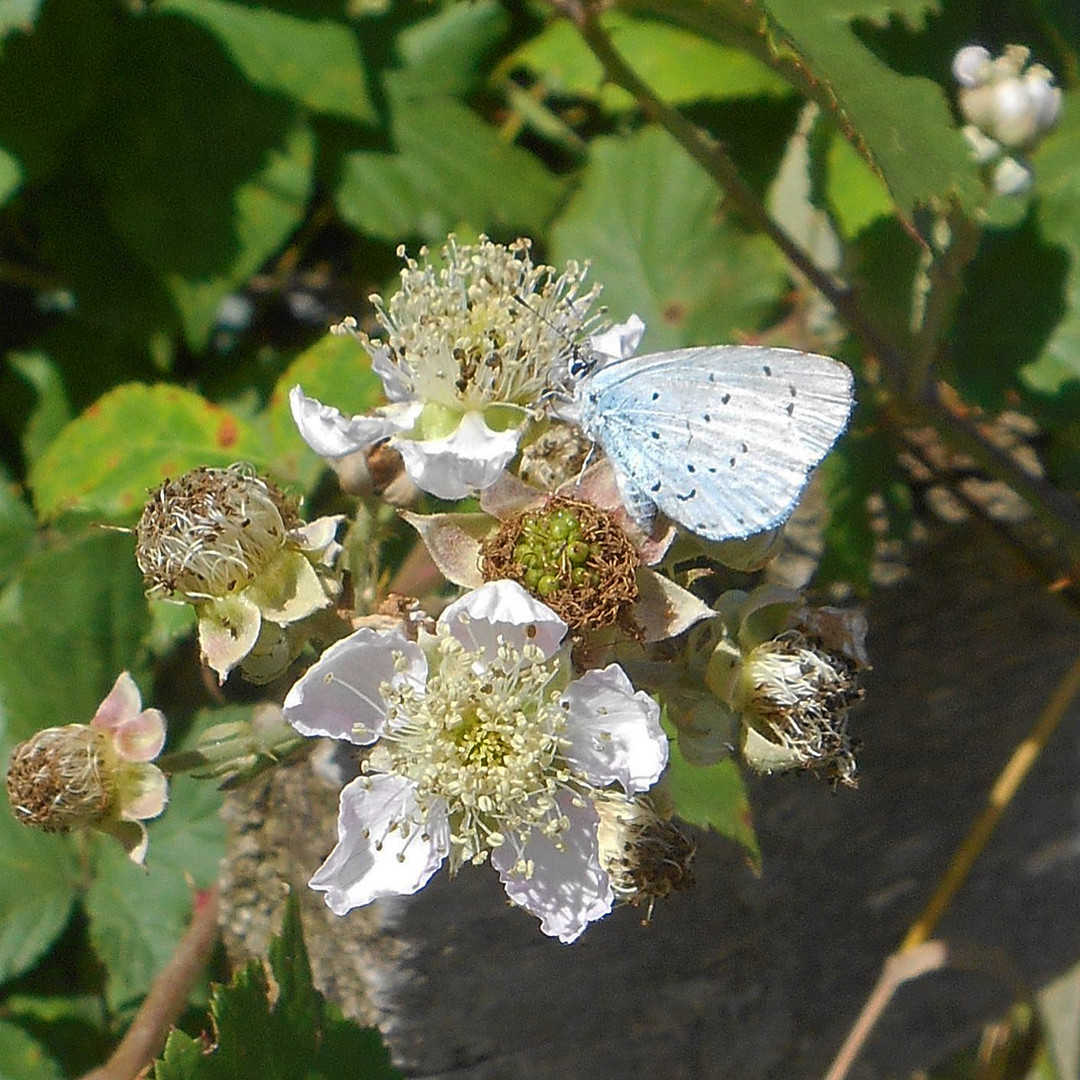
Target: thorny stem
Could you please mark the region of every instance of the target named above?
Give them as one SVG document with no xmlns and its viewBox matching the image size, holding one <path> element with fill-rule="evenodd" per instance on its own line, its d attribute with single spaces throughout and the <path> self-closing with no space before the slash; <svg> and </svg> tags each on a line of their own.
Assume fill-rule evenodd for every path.
<svg viewBox="0 0 1080 1080">
<path fill-rule="evenodd" d="M 947 439 L 1024 498 L 1041 517 L 1072 564 L 1080 564 L 1080 508 L 1054 486 L 1027 471 L 1018 461 L 991 443 L 951 400 L 959 398 L 929 376 L 939 327 L 949 313 L 962 266 L 970 256 L 972 237 L 964 237 L 939 268 L 931 266 L 931 289 L 943 286 L 941 297 L 930 296 L 917 340 L 917 355 L 910 358 L 868 318 L 855 293 L 822 268 L 772 219 L 755 193 L 746 185 L 724 146 L 656 96 L 622 58 L 598 20 L 591 0 L 551 0 L 553 6 L 575 24 L 586 43 L 603 65 L 607 79 L 632 94 L 645 114 L 665 128 L 706 170 L 748 222 L 766 234 L 790 261 L 827 299 L 864 348 L 880 361 L 888 390 L 886 405 L 912 423 L 934 426 Z"/>
</svg>

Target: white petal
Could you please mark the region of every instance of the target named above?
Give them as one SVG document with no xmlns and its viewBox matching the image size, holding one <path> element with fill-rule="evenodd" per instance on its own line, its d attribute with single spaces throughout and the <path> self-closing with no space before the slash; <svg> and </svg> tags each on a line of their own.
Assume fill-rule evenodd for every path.
<svg viewBox="0 0 1080 1080">
<path fill-rule="evenodd" d="M 458 427 L 447 437 L 419 441 L 408 438 L 395 439 L 392 444 L 401 454 L 408 475 L 419 488 L 443 499 L 459 499 L 484 489 L 494 482 L 516 453 L 522 431 L 514 428 L 497 432 L 488 427 L 481 413 L 473 411 L 464 414 Z"/>
<path fill-rule="evenodd" d="M 599 864 L 597 833 L 598 815 L 592 803 L 572 795 L 564 794 L 559 799 L 563 811 L 570 820 L 570 827 L 559 837 L 559 847 L 541 833 L 533 832 L 521 855 L 534 865 L 532 877 L 526 878 L 513 872 L 518 856 L 512 844 L 504 844 L 493 852 L 491 858 L 510 899 L 539 918 L 542 932 L 567 944 L 577 939 L 590 922 L 610 913 L 614 897 L 609 877 Z"/>
<path fill-rule="evenodd" d="M 336 458 L 366 449 L 382 439 L 409 427 L 415 419 L 413 415 L 402 416 L 378 414 L 348 418 L 338 410 L 304 394 L 298 385 L 290 391 L 290 405 L 293 417 L 302 438 L 321 457 Z"/>
<path fill-rule="evenodd" d="M 601 333 L 592 336 L 589 340 L 589 345 L 592 352 L 611 359 L 625 359 L 635 354 L 645 330 L 645 324 L 635 313 L 624 323 L 613 326 Z"/>
<path fill-rule="evenodd" d="M 125 671 L 119 675 L 106 698 L 100 703 L 91 722 L 93 726 L 107 729 L 114 728 L 137 716 L 141 709 L 141 697 L 137 686 L 129 673 Z"/>
<path fill-rule="evenodd" d="M 399 685 L 406 681 L 421 691 L 426 683 L 427 662 L 420 648 L 398 631 L 377 631 L 364 627 L 329 647 L 320 658 L 290 690 L 285 699 L 283 709 L 286 718 L 301 734 L 327 736 L 365 745 L 375 741 L 386 722 L 386 705 L 379 688 L 384 683 Z M 401 672 L 396 669 L 395 654 L 403 655 L 407 664 Z"/>
<path fill-rule="evenodd" d="M 449 848 L 449 827 L 445 812 L 431 815 L 423 825 L 417 823 L 418 814 L 413 782 L 395 775 L 375 774 L 352 781 L 341 792 L 338 825 L 338 843 L 309 882 L 310 888 L 327 893 L 326 903 L 337 916 L 384 896 L 413 894 L 424 886 L 443 861 Z"/>
<path fill-rule="evenodd" d="M 382 382 L 385 395 L 390 402 L 398 402 L 410 400 L 414 395 L 407 382 L 402 376 L 397 366 L 392 363 L 390 351 L 387 347 L 382 346 L 370 351 L 372 370 L 378 375 Z"/>
<path fill-rule="evenodd" d="M 570 743 L 564 755 L 568 762 L 597 787 L 618 781 L 629 795 L 646 790 L 658 780 L 668 761 L 668 741 L 661 727 L 659 706 L 643 691 L 636 692 L 620 666 L 613 664 L 604 669 L 588 671 L 568 687 L 560 700 L 568 706 L 568 722 L 566 736 Z"/>
<path fill-rule="evenodd" d="M 450 604 L 439 617 L 439 623 L 448 626 L 452 635 L 472 650 L 483 650 L 493 657 L 500 638 L 519 649 L 527 643 L 539 647 L 545 660 L 557 652 L 568 627 L 555 613 L 516 582 L 509 580 L 500 580 L 486 583 Z"/>
</svg>

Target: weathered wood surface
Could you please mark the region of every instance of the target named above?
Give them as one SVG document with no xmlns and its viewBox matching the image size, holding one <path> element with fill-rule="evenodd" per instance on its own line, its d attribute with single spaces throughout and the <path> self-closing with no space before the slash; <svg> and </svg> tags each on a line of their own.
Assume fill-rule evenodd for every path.
<svg viewBox="0 0 1080 1080">
<path fill-rule="evenodd" d="M 1080 623 L 1073 612 L 1047 592 L 990 530 L 971 526 L 939 533 L 931 545 L 912 554 L 912 574 L 892 588 L 880 590 L 870 608 L 872 674 L 854 731 L 862 740 L 860 789 L 834 793 L 805 776 L 756 780 L 751 791 L 765 864 L 756 879 L 732 846 L 714 836 L 700 836 L 696 889 L 658 906 L 652 928 L 641 929 L 635 909 L 619 909 L 569 948 L 542 937 L 532 916 L 509 908 L 490 868 L 468 869 L 451 883 L 441 874 L 419 896 L 334 919 L 309 895 L 307 925 L 320 980 L 355 1013 L 377 1019 L 407 1075 L 444 1080 L 620 1080 L 624 1078 L 810 1078 L 822 1073 L 875 980 L 883 958 L 899 943 L 980 807 L 996 774 L 1032 723 L 1080 645 Z M 1033 986 L 1038 987 L 1080 959 L 1080 713 L 1074 708 L 1036 767 L 940 929 L 952 941 L 1002 947 Z M 851 1075 L 859 1080 L 896 1075 L 940 1056 L 1011 999 L 1009 990 L 983 976 L 944 973 L 904 989 Z M 276 873 L 301 884 L 329 848 L 333 795 L 312 795 L 303 811 L 294 808 L 267 848 L 249 822 L 249 877 L 258 865 L 268 894 Z M 279 790 L 262 809 L 285 806 Z"/>
</svg>

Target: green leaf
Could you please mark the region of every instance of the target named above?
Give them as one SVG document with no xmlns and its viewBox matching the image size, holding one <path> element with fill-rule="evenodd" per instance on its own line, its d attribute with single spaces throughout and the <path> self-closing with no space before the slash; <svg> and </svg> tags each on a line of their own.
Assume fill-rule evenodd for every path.
<svg viewBox="0 0 1080 1080">
<path fill-rule="evenodd" d="M 274 463 L 274 475 L 285 481 L 298 484 L 308 492 L 326 465 L 302 440 L 292 419 L 288 397 L 292 386 L 300 385 L 305 393 L 339 409 L 345 416 L 366 413 L 383 401 L 381 381 L 371 369 L 368 355 L 351 336 L 327 334 L 295 359 L 278 380 L 263 418 Z"/>
<path fill-rule="evenodd" d="M 280 248 L 303 219 L 312 184 L 314 136 L 291 102 L 264 94 L 246 83 L 218 41 L 185 19 L 164 14 L 143 20 L 117 62 L 126 73 L 90 138 L 86 161 L 100 186 L 103 205 L 114 229 L 165 285 L 180 312 L 189 346 L 200 350 L 208 340 L 219 300 L 250 276 Z"/>
<path fill-rule="evenodd" d="M 72 414 L 64 386 L 62 376 L 52 359 L 43 353 L 10 353 L 7 358 L 8 362 L 24 380 L 32 386 L 37 395 L 37 403 L 27 422 L 22 438 L 23 451 L 29 464 L 35 462 L 63 426 L 70 421 Z"/>
<path fill-rule="evenodd" d="M 64 428 L 31 470 L 29 480 L 39 514 L 48 520 L 75 508 L 111 522 L 131 522 L 141 511 L 149 491 L 167 478 L 178 476 L 197 465 L 224 466 L 242 460 L 266 466 L 263 443 L 249 424 L 192 392 L 173 385 L 129 384 L 115 388 Z"/>
<path fill-rule="evenodd" d="M 219 863 L 224 854 L 224 826 L 219 817 L 222 795 L 213 784 L 181 776 L 170 780 L 170 802 L 161 818 L 149 823 L 149 844 L 145 870 L 132 863 L 112 837 L 95 837 L 94 880 L 86 894 L 85 905 L 90 922 L 90 935 L 95 951 L 107 969 L 106 996 L 111 1008 L 117 1011 L 147 992 L 154 977 L 174 952 L 190 920 L 193 889 L 209 888 L 216 881 Z"/>
<path fill-rule="evenodd" d="M 865 229 L 877 218 L 892 215 L 893 202 L 882 180 L 844 138 L 835 133 L 829 143 L 826 159 L 827 195 L 829 206 L 844 237 L 852 239 Z"/>
<path fill-rule="evenodd" d="M 40 6 L 20 0 L 11 12 L 0 12 L 0 27 L 21 29 L 6 35 L 0 55 L 0 100 L 9 105 L 0 110 L 0 145 L 19 162 L 26 181 L 32 184 L 52 172 L 71 149 L 74 136 L 97 103 L 99 89 L 114 52 L 117 20 L 109 5 L 97 2 L 75 3 L 52 2 Z"/>
<path fill-rule="evenodd" d="M 155 1080 L 320 1080 L 325 1077 L 348 1077 L 357 1080 L 393 1080 L 401 1076 L 391 1065 L 379 1033 L 373 1028 L 363 1029 L 339 1016 L 313 988 L 295 898 L 290 898 L 281 935 L 272 940 L 268 953 L 275 986 L 272 1002 L 267 975 L 259 961 L 252 961 L 236 975 L 231 986 L 214 988 L 211 1007 L 217 1044 L 208 1055 L 195 1040 L 176 1030 L 170 1035 L 163 1058 L 155 1064 Z"/>
<path fill-rule="evenodd" d="M 715 0 L 673 4 L 670 0 L 634 0 L 634 6 L 678 21 L 718 41 L 738 40 L 832 114 L 841 128 L 882 175 L 900 212 L 912 226 L 916 209 L 935 201 L 953 198 L 969 208 L 980 204 L 983 190 L 978 171 L 956 125 L 943 87 L 923 74 L 909 74 L 889 64 L 874 47 L 873 30 L 892 17 L 918 28 L 934 5 L 930 0 L 820 0 L 812 5 L 804 0 L 758 0 L 738 6 Z M 949 73 L 930 65 L 934 76 L 946 81 Z"/>
<path fill-rule="evenodd" d="M 4 205 L 19 188 L 23 180 L 23 171 L 18 159 L 0 147 L 0 206 Z"/>
<path fill-rule="evenodd" d="M 0 1019 L 0 1080 L 64 1080 L 64 1076 L 57 1063 L 47 1054 L 42 1045 L 17 1026 Z"/>
<path fill-rule="evenodd" d="M 1061 125 L 1048 138 L 1033 158 L 1036 185 L 1035 212 L 1044 258 L 1051 257 L 1046 248 L 1052 245 L 1056 275 L 1054 281 L 1058 288 L 1056 325 L 1043 323 L 1046 335 L 1036 356 L 1021 359 L 1020 379 L 1029 392 L 1057 401 L 1063 410 L 1074 415 L 1080 384 L 1080 231 L 1077 226 L 1080 215 L 1080 91 L 1066 94 Z M 1046 266 L 1014 270 L 1016 287 L 1027 292 L 1046 288 L 1046 282 L 1031 282 L 1027 275 L 1032 270 L 1046 272 Z M 1025 312 L 1023 295 L 1012 294 L 999 312 L 999 319 Z M 1051 314 L 1044 306 L 1043 315 Z"/>
<path fill-rule="evenodd" d="M 225 0 L 159 0 L 156 11 L 176 13 L 204 26 L 220 40 L 248 81 L 268 91 L 283 94 L 315 112 L 371 123 L 377 116 L 369 95 L 363 63 L 356 37 L 348 24 L 327 19 L 302 19 L 264 7 L 250 7 Z"/>
<path fill-rule="evenodd" d="M 1051 401 L 1064 386 L 1080 377 L 1080 362 L 1069 350 L 1080 345 L 1080 322 L 1074 312 L 1070 321 L 1069 291 L 1074 292 L 1074 304 L 1080 301 L 1075 279 L 1079 247 L 1060 234 L 1054 243 L 1047 238 L 1034 204 L 1026 218 L 1013 228 L 990 228 L 984 233 L 975 259 L 968 265 L 951 332 L 951 359 L 958 388 L 967 400 L 994 411 L 1001 409 L 1024 383 Z"/>
<path fill-rule="evenodd" d="M 71 843 L 64 837 L 42 833 L 17 822 L 6 804 L 0 811 L 0 983 L 32 969 L 63 931 L 69 920 L 75 900 L 79 869 Z M 16 739 L 7 736 L 3 741 L 5 760 Z"/>
<path fill-rule="evenodd" d="M 663 130 L 650 127 L 626 139 L 600 138 L 593 140 L 581 187 L 551 229 L 552 259 L 557 265 L 569 259 L 590 260 L 595 278 L 604 285 L 604 300 L 618 321 L 636 312 L 648 326 L 644 349 L 648 351 L 685 345 L 718 342 L 755 332 L 774 308 L 786 281 L 783 261 L 765 237 L 750 236 L 717 215 L 718 190 L 707 174 Z"/>
<path fill-rule="evenodd" d="M 88 722 L 122 670 L 136 668 L 148 620 L 142 580 L 134 562 L 132 537 L 99 530 L 35 554 L 3 597 L 4 620 L 0 630 L 0 694 L 9 745 L 44 727 L 73 722 Z"/>
<path fill-rule="evenodd" d="M 0 5 L 0 41 L 14 30 L 29 32 L 38 16 L 43 0 L 1 0 Z"/>
<path fill-rule="evenodd" d="M 24 497 L 22 490 L 10 481 L 0 471 L 0 586 L 6 585 L 9 579 L 19 572 L 23 560 L 32 548 L 35 537 L 35 523 L 34 516 Z"/>
<path fill-rule="evenodd" d="M 755 870 L 761 870 L 761 855 L 753 825 L 752 814 L 740 768 L 735 760 L 729 757 L 709 766 L 697 766 L 689 763 L 680 750 L 674 727 L 665 721 L 665 727 L 671 740 L 669 761 L 664 780 L 673 801 L 677 815 L 688 823 L 703 828 L 709 828 L 733 840 L 745 849 Z"/>
<path fill-rule="evenodd" d="M 416 99 L 447 96 L 464 97 L 480 88 L 484 78 L 483 62 L 502 40 L 508 27 L 508 17 L 503 5 L 493 0 L 478 0 L 469 4 L 452 4 L 436 15 L 403 29 L 396 39 L 396 50 L 403 62 L 404 70 L 389 77 L 400 96 Z"/>
<path fill-rule="evenodd" d="M 820 473 L 828 501 L 829 515 L 823 531 L 824 549 L 815 574 L 815 585 L 822 587 L 833 582 L 844 582 L 860 593 L 867 594 L 872 586 L 871 572 L 879 531 L 871 521 L 870 498 L 880 495 L 888 520 L 887 537 L 907 540 L 911 516 L 910 493 L 905 476 L 898 464 L 888 425 L 874 425 L 863 407 L 859 429 L 847 433 L 820 466 Z"/>
<path fill-rule="evenodd" d="M 673 104 L 762 95 L 784 95 L 790 92 L 790 85 L 748 53 L 716 43 L 695 33 L 665 23 L 635 18 L 613 10 L 600 20 L 616 47 L 636 72 L 662 99 Z M 524 68 L 540 79 L 547 93 L 597 100 L 609 111 L 624 111 L 636 105 L 629 93 L 605 81 L 602 66 L 570 22 L 561 18 L 550 23 L 541 33 L 514 52 L 508 62 L 511 66 Z"/>
<path fill-rule="evenodd" d="M 401 94 L 392 98 L 391 129 L 396 152 L 359 151 L 345 156 L 335 196 L 336 207 L 346 221 L 368 234 L 394 242 L 415 234 L 435 243 L 454 230 L 541 233 L 555 209 L 562 187 L 535 156 L 508 141 L 463 103 L 450 98 L 414 99 Z"/>
</svg>

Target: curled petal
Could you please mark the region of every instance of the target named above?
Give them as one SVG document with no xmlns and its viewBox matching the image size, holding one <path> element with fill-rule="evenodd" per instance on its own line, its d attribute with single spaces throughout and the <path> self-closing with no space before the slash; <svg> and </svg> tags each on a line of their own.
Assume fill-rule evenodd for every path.
<svg viewBox="0 0 1080 1080">
<path fill-rule="evenodd" d="M 562 811 L 569 820 L 569 828 L 558 837 L 558 845 L 538 830 L 531 835 L 520 856 L 532 866 L 531 877 L 521 872 L 518 854 L 511 844 L 504 844 L 493 852 L 491 858 L 510 899 L 539 918 L 542 932 L 567 944 L 576 940 L 590 923 L 611 912 L 614 896 L 609 876 L 599 864 L 597 832 L 599 818 L 593 803 L 564 792 L 559 798 Z"/>
<path fill-rule="evenodd" d="M 163 714 L 158 709 L 147 709 L 116 727 L 113 733 L 113 743 L 120 756 L 131 762 L 149 762 L 158 756 L 165 742 L 166 726 Z"/>
<path fill-rule="evenodd" d="M 93 726 L 107 729 L 115 728 L 136 717 L 141 709 L 141 696 L 137 686 L 129 673 L 125 671 L 119 675 L 109 693 L 99 706 L 91 722 Z"/>
<path fill-rule="evenodd" d="M 308 558 L 298 551 L 283 551 L 271 566 L 248 589 L 245 594 L 257 604 L 263 618 L 282 626 L 295 622 L 330 604 L 330 600 Z"/>
<path fill-rule="evenodd" d="M 367 449 L 375 443 L 411 426 L 414 416 L 400 418 L 383 415 L 345 417 L 340 411 L 304 394 L 298 385 L 290 391 L 290 406 L 294 421 L 302 438 L 321 457 L 336 458 Z"/>
<path fill-rule="evenodd" d="M 645 330 L 645 324 L 635 313 L 624 323 L 613 326 L 601 333 L 592 336 L 588 341 L 592 351 L 610 359 L 624 359 L 635 354 Z"/>
<path fill-rule="evenodd" d="M 701 600 L 669 579 L 646 567 L 640 567 L 636 576 L 639 593 L 638 600 L 634 608 L 634 618 L 642 630 L 645 642 L 653 642 L 676 636 L 704 619 L 714 617 L 716 613 Z"/>
<path fill-rule="evenodd" d="M 399 437 L 391 442 L 401 455 L 408 475 L 419 488 L 443 499 L 459 499 L 484 489 L 494 482 L 517 452 L 521 431 L 514 427 L 501 432 L 489 428 L 481 413 L 473 411 L 464 414 L 458 427 L 449 435 L 439 439 L 419 440 Z"/>
<path fill-rule="evenodd" d="M 198 634 L 202 659 L 219 676 L 219 682 L 223 683 L 229 673 L 252 649 L 258 639 L 262 619 L 257 605 L 244 595 L 238 595 L 208 602 L 199 611 Z"/>
<path fill-rule="evenodd" d="M 390 402 L 400 402 L 410 400 L 413 396 L 413 392 L 407 381 L 403 378 L 397 365 L 393 363 L 390 351 L 385 345 L 370 350 L 372 370 L 378 375 L 382 382 L 385 395 Z"/>
<path fill-rule="evenodd" d="M 500 580 L 487 583 L 467 594 L 448 606 L 439 618 L 439 623 L 448 626 L 451 634 L 472 650 L 483 650 L 493 657 L 500 638 L 519 649 L 527 643 L 539 647 L 545 660 L 557 652 L 567 629 L 567 624 L 549 608 L 533 596 L 518 583 L 510 580 Z"/>
<path fill-rule="evenodd" d="M 668 741 L 661 727 L 659 706 L 643 691 L 636 692 L 622 669 L 615 663 L 601 670 L 590 670 L 570 685 L 560 699 L 568 709 L 567 738 L 570 744 L 564 753 L 567 761 L 597 787 L 618 781 L 629 795 L 646 790 L 658 780 L 668 761 Z"/>
<path fill-rule="evenodd" d="M 290 690 L 284 701 L 284 716 L 303 735 L 344 739 L 359 745 L 369 745 L 379 736 L 386 722 L 386 705 L 379 688 L 384 683 L 399 685 L 406 681 L 421 691 L 426 683 L 427 662 L 420 648 L 398 631 L 378 631 L 365 627 L 334 643 Z M 397 656 L 402 657 L 402 668 L 398 669 Z"/>
<path fill-rule="evenodd" d="M 140 866 L 144 865 L 148 846 L 148 837 L 146 828 L 141 821 L 122 819 L 108 819 L 97 824 L 96 828 L 112 836 L 120 842 L 131 861 Z"/>
<path fill-rule="evenodd" d="M 161 770 L 152 764 L 143 763 L 126 770 L 122 780 L 121 801 L 121 817 L 127 820 L 144 820 L 156 817 L 162 813 L 168 801 L 168 782 Z"/>
<path fill-rule="evenodd" d="M 402 776 L 375 774 L 352 781 L 342 791 L 340 798 L 337 845 L 309 882 L 311 889 L 327 892 L 326 903 L 337 916 L 384 896 L 412 894 L 422 888 L 442 863 L 449 849 L 449 825 L 445 812 L 430 812 L 427 821 L 420 825 L 414 785 Z"/>
</svg>

